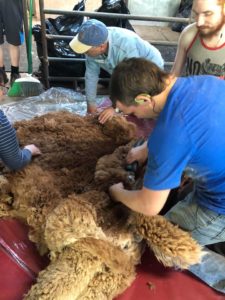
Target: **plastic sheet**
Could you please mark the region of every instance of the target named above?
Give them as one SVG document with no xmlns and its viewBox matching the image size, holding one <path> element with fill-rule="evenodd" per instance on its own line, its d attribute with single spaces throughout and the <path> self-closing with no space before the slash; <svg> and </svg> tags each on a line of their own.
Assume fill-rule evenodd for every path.
<svg viewBox="0 0 225 300">
<path fill-rule="evenodd" d="M 55 19 L 54 19 L 53 23 L 56 29 L 60 35 L 66 35 L 75 36 L 78 32 L 80 25 L 83 23 L 84 17 L 80 15 L 71 16 L 69 15 L 62 15 L 64 16 L 59 16 Z M 85 9 L 85 2 L 86 1 L 82 0 L 76 4 L 73 8 L 74 11 L 84 11 Z"/>
<path fill-rule="evenodd" d="M 55 19 L 51 18 L 45 19 L 46 30 L 46 34 L 59 35 L 66 35 L 75 36 L 77 33 L 84 19 L 84 16 L 59 16 Z M 57 76 L 84 77 L 85 71 L 85 61 L 49 61 L 49 72 L 50 76 Z M 76 53 L 70 48 L 68 39 L 56 39 L 58 40 L 51 39 L 47 39 L 48 57 L 73 58 L 85 59 L 85 55 Z M 97 12 L 130 14 L 128 8 L 123 0 L 103 0 L 101 6 L 97 10 Z M 43 63 L 42 30 L 41 25 L 37 24 L 33 28 L 32 30 L 37 47 L 38 56 L 41 62 L 40 67 L 41 72 L 43 73 Z M 108 26 L 115 26 L 129 29 L 135 31 L 129 21 L 117 18 L 97 18 Z M 84 11 L 85 9 L 85 2 L 83 0 L 74 6 L 73 10 Z M 107 78 L 110 76 L 105 71 L 101 70 L 100 77 L 103 78 Z"/>
<path fill-rule="evenodd" d="M 56 18 L 49 18 L 45 20 L 46 34 L 59 35 L 66 35 L 75 36 L 84 20 L 84 16 L 69 16 L 63 15 Z M 49 61 L 49 74 L 55 76 L 62 76 L 83 77 L 85 72 L 85 63 L 82 61 L 70 62 L 72 61 Z M 84 54 L 76 54 L 69 46 L 69 41 L 66 39 L 47 39 L 48 56 L 52 57 L 71 58 L 85 58 Z M 43 72 L 42 57 L 43 59 L 42 34 L 42 30 L 41 25 L 37 24 L 32 28 L 33 35 L 36 42 L 38 56 L 41 62 L 40 68 Z M 81 11 L 85 11 L 85 1 L 83 0 L 77 3 L 72 10 Z"/>
<path fill-rule="evenodd" d="M 60 88 L 55 88 L 53 87 L 38 96 L 26 98 L 9 103 L 1 105 L 1 108 L 4 112 L 10 121 L 12 123 L 20 120 L 27 119 L 47 113 L 55 111 L 65 110 L 76 113 L 80 115 L 85 115 L 87 106 L 86 103 L 85 96 L 80 93 L 74 91 L 70 89 Z M 97 100 L 101 102 L 102 97 Z"/>
<path fill-rule="evenodd" d="M 193 0 L 182 0 L 179 8 L 177 13 L 175 17 L 182 18 L 186 18 L 190 17 L 191 13 L 192 5 L 193 4 Z M 172 23 L 172 30 L 178 32 L 180 32 L 189 24 L 185 23 L 179 23 L 176 22 Z"/>
<path fill-rule="evenodd" d="M 130 12 L 125 3 L 123 0 L 103 0 L 102 3 L 102 4 L 97 10 L 97 12 L 116 13 L 117 14 L 130 14 Z M 114 26 L 128 29 L 134 31 L 134 29 L 130 23 L 129 20 L 116 18 L 112 18 L 94 17 L 97 19 L 101 21 L 107 25 L 108 26 Z"/>
</svg>

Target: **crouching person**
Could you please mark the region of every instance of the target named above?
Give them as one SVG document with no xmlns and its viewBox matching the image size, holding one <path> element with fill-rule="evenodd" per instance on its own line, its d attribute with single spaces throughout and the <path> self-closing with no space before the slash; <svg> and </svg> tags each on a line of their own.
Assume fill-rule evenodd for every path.
<svg viewBox="0 0 225 300">
<path fill-rule="evenodd" d="M 25 167 L 31 160 L 32 156 L 35 156 L 41 154 L 40 150 L 35 145 L 31 144 L 32 145 L 27 145 L 22 149 L 20 149 L 19 145 L 14 128 L 13 128 L 4 114 L 2 110 L 0 110 L 0 158 L 2 161 L 9 169 L 14 170 L 19 170 Z"/>
<path fill-rule="evenodd" d="M 138 150 L 133 154 L 132 159 L 142 162 L 147 158 L 147 165 L 142 189 L 129 191 L 125 189 L 121 182 L 110 187 L 110 193 L 113 199 L 122 203 L 134 211 L 150 216 L 158 214 L 163 207 L 167 200 L 170 190 L 180 186 L 182 173 L 186 171 L 192 177 L 195 186 L 193 191 L 183 200 L 178 203 L 164 216 L 173 223 L 177 224 L 183 229 L 190 232 L 193 238 L 203 246 L 225 241 L 225 121 L 225 82 L 215 77 L 206 75 L 181 78 L 175 76 L 160 69 L 153 63 L 142 58 L 131 58 L 120 63 L 115 69 L 111 78 L 110 97 L 115 107 L 126 114 L 132 114 L 139 118 L 151 118 L 157 120 L 154 129 L 145 146 L 140 148 L 141 155 Z M 206 249 L 206 254 L 203 258 L 201 263 L 192 266 L 189 270 L 213 288 L 225 294 L 225 257 Z"/>
</svg>

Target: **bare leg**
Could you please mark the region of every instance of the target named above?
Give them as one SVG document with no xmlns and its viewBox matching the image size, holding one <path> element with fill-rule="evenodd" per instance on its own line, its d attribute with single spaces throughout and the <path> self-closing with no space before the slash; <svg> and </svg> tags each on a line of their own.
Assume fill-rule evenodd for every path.
<svg viewBox="0 0 225 300">
<path fill-rule="evenodd" d="M 0 67 L 3 67 L 4 66 L 3 53 L 3 45 L 0 45 Z"/>
<path fill-rule="evenodd" d="M 4 87 L 8 80 L 7 76 L 5 72 L 4 65 L 4 57 L 3 44 L 1 44 L 0 47 L 0 97 L 4 95 L 7 92 Z"/>
<path fill-rule="evenodd" d="M 15 46 L 11 44 L 9 44 L 9 51 L 11 63 L 11 65 L 15 67 L 19 67 L 20 53 L 20 46 Z"/>
<path fill-rule="evenodd" d="M 11 64 L 11 74 L 10 83 L 11 87 L 12 85 L 16 79 L 20 78 L 19 70 L 20 52 L 20 46 L 15 46 L 11 44 L 9 44 L 9 49 Z"/>
</svg>

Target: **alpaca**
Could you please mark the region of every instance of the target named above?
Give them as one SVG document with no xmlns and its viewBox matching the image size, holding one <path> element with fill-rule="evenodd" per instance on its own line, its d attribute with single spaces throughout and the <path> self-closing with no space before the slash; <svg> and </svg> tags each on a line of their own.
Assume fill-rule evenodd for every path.
<svg viewBox="0 0 225 300">
<path fill-rule="evenodd" d="M 136 138 L 136 128 L 134 124 L 128 122 L 121 116 L 116 117 L 102 125 L 98 123 L 96 116 L 81 117 L 68 112 L 58 112 L 44 115 L 28 121 L 19 121 L 15 125 L 21 146 L 31 143 L 35 144 L 42 150 L 42 155 L 34 159 L 30 165 L 20 172 L 9 172 L 1 166 L 3 176 L 0 177 L 0 217 L 10 216 L 20 218 L 29 225 L 29 238 L 36 243 L 38 249 L 41 254 L 49 253 L 51 261 L 48 267 L 39 273 L 37 280 L 25 297 L 26 300 L 51 300 L 88 299 L 111 300 L 128 287 L 135 278 L 135 267 L 140 261 L 146 242 L 152 249 L 160 261 L 166 265 L 186 268 L 191 264 L 199 262 L 201 258 L 201 248 L 188 234 L 170 223 L 160 216 L 149 218 L 132 212 L 121 204 L 112 201 L 108 193 L 108 187 L 112 184 L 122 181 L 129 189 L 137 188 L 141 185 L 143 172 L 138 173 L 139 178 L 134 174 L 125 170 L 125 158 L 127 153 L 132 146 Z"/>
</svg>

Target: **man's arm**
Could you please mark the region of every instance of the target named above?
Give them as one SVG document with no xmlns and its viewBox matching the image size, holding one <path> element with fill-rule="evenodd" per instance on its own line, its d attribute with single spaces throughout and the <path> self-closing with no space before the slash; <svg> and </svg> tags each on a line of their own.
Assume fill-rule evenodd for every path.
<svg viewBox="0 0 225 300">
<path fill-rule="evenodd" d="M 181 76 L 184 66 L 186 62 L 186 57 L 188 48 L 191 44 L 197 32 L 197 28 L 196 28 L 195 24 L 191 24 L 184 29 L 181 34 L 178 42 L 178 46 L 174 63 L 171 71 L 174 75 L 178 77 Z"/>
<path fill-rule="evenodd" d="M 100 69 L 99 65 L 91 58 L 87 57 L 86 63 L 85 82 L 85 90 L 87 102 L 87 105 L 90 106 L 95 107 L 96 105 L 97 86 L 99 77 Z"/>
<path fill-rule="evenodd" d="M 127 155 L 126 160 L 128 164 L 129 164 L 135 161 L 138 161 L 140 165 L 143 165 L 147 159 L 148 155 L 147 141 L 145 141 L 142 145 L 135 147 L 131 148 Z"/>
<path fill-rule="evenodd" d="M 122 183 L 117 183 L 119 184 L 112 185 L 109 190 L 110 194 L 115 201 L 119 201 L 132 210 L 143 214 L 149 216 L 157 215 L 160 212 L 164 205 L 168 197 L 170 190 L 165 190 L 157 191 L 148 189 L 143 187 L 141 190 L 131 191 L 124 189 L 124 188 Z"/>
</svg>

